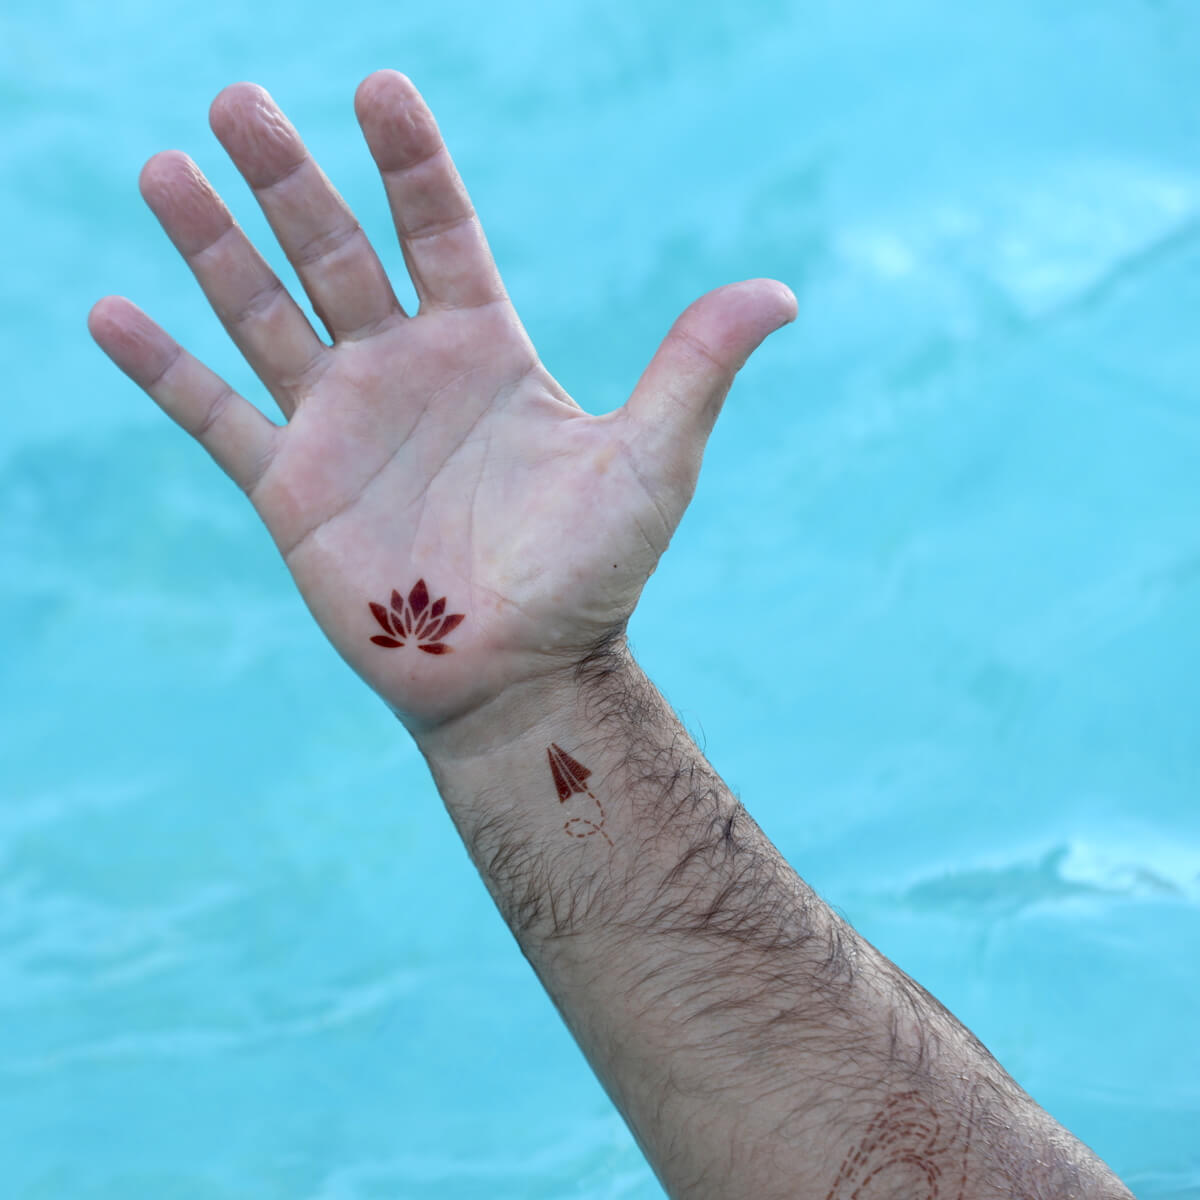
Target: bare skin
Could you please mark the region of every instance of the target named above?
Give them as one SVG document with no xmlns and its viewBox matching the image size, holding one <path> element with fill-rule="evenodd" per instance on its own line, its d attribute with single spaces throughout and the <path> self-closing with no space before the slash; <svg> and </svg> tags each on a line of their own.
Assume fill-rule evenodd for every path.
<svg viewBox="0 0 1200 1200">
<path fill-rule="evenodd" d="M 421 311 L 411 318 L 401 310 L 376 254 L 293 130 L 260 88 L 234 84 L 212 105 L 211 125 L 256 195 L 335 343 L 326 345 L 244 236 L 196 166 L 179 152 L 160 153 L 142 171 L 141 190 L 241 350 L 288 420 L 278 429 L 123 299 L 105 298 L 91 313 L 90 330 L 115 361 L 204 446 L 249 497 L 279 546 L 310 609 L 345 660 L 416 730 L 444 723 L 517 682 L 572 663 L 585 648 L 625 622 L 693 491 L 704 441 L 737 368 L 763 337 L 796 314 L 792 293 L 772 280 L 734 285 L 703 298 L 680 320 L 625 408 L 599 418 L 585 414 L 543 367 L 506 295 L 477 219 L 429 112 L 404 76 L 382 71 L 363 82 L 355 104 L 369 146 L 380 168 Z M 362 635 L 362 597 L 384 596 L 421 576 L 470 616 L 445 662 L 381 659 Z"/>
<path fill-rule="evenodd" d="M 600 417 L 587 415 L 542 366 L 509 301 L 473 210 L 428 109 L 405 76 L 381 70 L 360 86 L 356 113 L 382 176 L 420 310 L 406 315 L 362 231 L 268 95 L 250 84 L 228 87 L 212 105 L 211 126 L 255 193 L 333 343 L 323 340 L 250 244 L 192 161 L 173 151 L 153 157 L 142 172 L 141 191 L 287 422 L 278 427 L 189 355 L 127 299 L 104 298 L 88 318 L 95 340 L 244 490 L 275 539 L 312 613 L 344 659 L 403 721 L 426 756 L 445 802 L 498 905 L 671 1196 L 889 1198 L 1128 1196 L 1111 1172 L 1025 1095 L 960 1024 L 844 924 L 799 879 L 716 776 L 627 653 L 624 625 L 693 494 L 704 446 L 736 373 L 761 340 L 797 315 L 791 291 L 771 279 L 733 284 L 700 298 L 680 317 L 622 408 Z"/>
</svg>

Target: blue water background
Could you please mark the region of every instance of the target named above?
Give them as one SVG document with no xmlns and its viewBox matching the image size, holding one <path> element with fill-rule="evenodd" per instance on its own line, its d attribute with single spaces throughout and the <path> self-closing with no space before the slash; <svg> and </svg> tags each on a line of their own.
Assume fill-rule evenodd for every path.
<svg viewBox="0 0 1200 1200">
<path fill-rule="evenodd" d="M 801 296 L 800 320 L 752 360 L 721 417 L 697 498 L 631 626 L 638 655 L 792 863 L 869 937 L 966 1020 L 1034 1096 L 1110 1161 L 1143 1197 L 1200 1197 L 1200 17 L 1191 0 L 743 0 L 725 5 L 609 0 L 424 4 L 49 2 L 0 14 L 0 361 L 5 367 L 0 462 L 0 1144 L 5 1196 L 51 1198 L 655 1197 L 659 1189 L 490 905 L 405 734 L 322 641 L 249 507 L 197 448 L 103 360 L 83 331 L 87 306 L 110 290 L 130 295 L 248 395 L 263 397 L 136 194 L 136 171 L 154 150 L 180 146 L 197 158 L 287 279 L 293 278 L 206 125 L 206 104 L 225 83 L 248 77 L 271 89 L 399 272 L 380 187 L 352 118 L 353 87 L 378 65 L 405 69 L 429 97 L 480 210 L 511 292 L 546 362 L 584 406 L 598 412 L 620 404 L 672 318 L 703 289 L 760 273 L 784 278 Z"/>
</svg>

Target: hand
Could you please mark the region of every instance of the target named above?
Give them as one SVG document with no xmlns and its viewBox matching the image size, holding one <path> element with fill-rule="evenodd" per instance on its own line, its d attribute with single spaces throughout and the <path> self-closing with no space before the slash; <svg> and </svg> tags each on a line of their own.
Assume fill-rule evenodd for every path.
<svg viewBox="0 0 1200 1200">
<path fill-rule="evenodd" d="M 206 448 L 249 497 L 282 553 L 309 608 L 342 656 L 416 732 L 435 728 L 487 703 L 510 688 L 572 667 L 596 645 L 620 633 L 692 495 L 705 442 L 735 373 L 764 336 L 796 316 L 789 289 L 768 279 L 729 285 L 698 300 L 678 320 L 623 408 L 599 417 L 585 414 L 543 367 L 508 298 L 474 212 L 428 108 L 405 76 L 382 70 L 364 81 L 356 96 L 356 113 L 381 174 L 420 308 L 415 317 L 404 313 L 365 234 L 268 95 L 255 85 L 236 84 L 218 95 L 210 113 L 212 128 L 253 190 L 333 343 L 321 339 L 195 165 L 178 151 L 158 154 L 143 169 L 140 189 L 239 348 L 288 421 L 278 427 L 191 356 L 128 300 L 107 296 L 91 310 L 89 329 L 106 354 Z"/>
</svg>

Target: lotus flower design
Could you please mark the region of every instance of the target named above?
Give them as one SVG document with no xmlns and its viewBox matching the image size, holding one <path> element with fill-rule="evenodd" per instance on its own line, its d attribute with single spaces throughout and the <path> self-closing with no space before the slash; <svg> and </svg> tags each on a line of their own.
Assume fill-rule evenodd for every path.
<svg viewBox="0 0 1200 1200">
<path fill-rule="evenodd" d="M 428 654 L 439 655 L 450 653 L 452 648 L 442 640 L 464 620 L 464 614 L 456 613 L 445 615 L 446 597 L 431 602 L 428 589 L 424 579 L 418 579 L 405 600 L 396 589 L 391 593 L 390 608 L 377 602 L 369 602 L 370 611 L 386 634 L 371 636 L 372 643 L 387 648 L 401 648 L 410 640 L 416 642 L 418 649 Z"/>
</svg>

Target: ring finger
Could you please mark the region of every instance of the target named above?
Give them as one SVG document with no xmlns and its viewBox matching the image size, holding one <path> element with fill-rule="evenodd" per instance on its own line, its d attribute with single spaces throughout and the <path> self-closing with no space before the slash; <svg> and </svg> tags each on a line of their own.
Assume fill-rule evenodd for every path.
<svg viewBox="0 0 1200 1200">
<path fill-rule="evenodd" d="M 205 177 L 186 155 L 170 150 L 153 157 L 142 171 L 140 186 L 144 198 L 188 264 L 221 321 L 253 370 L 272 394 L 286 418 L 292 416 L 304 383 L 316 372 L 328 348 L 318 336 L 303 312 L 240 228 Z"/>
</svg>

